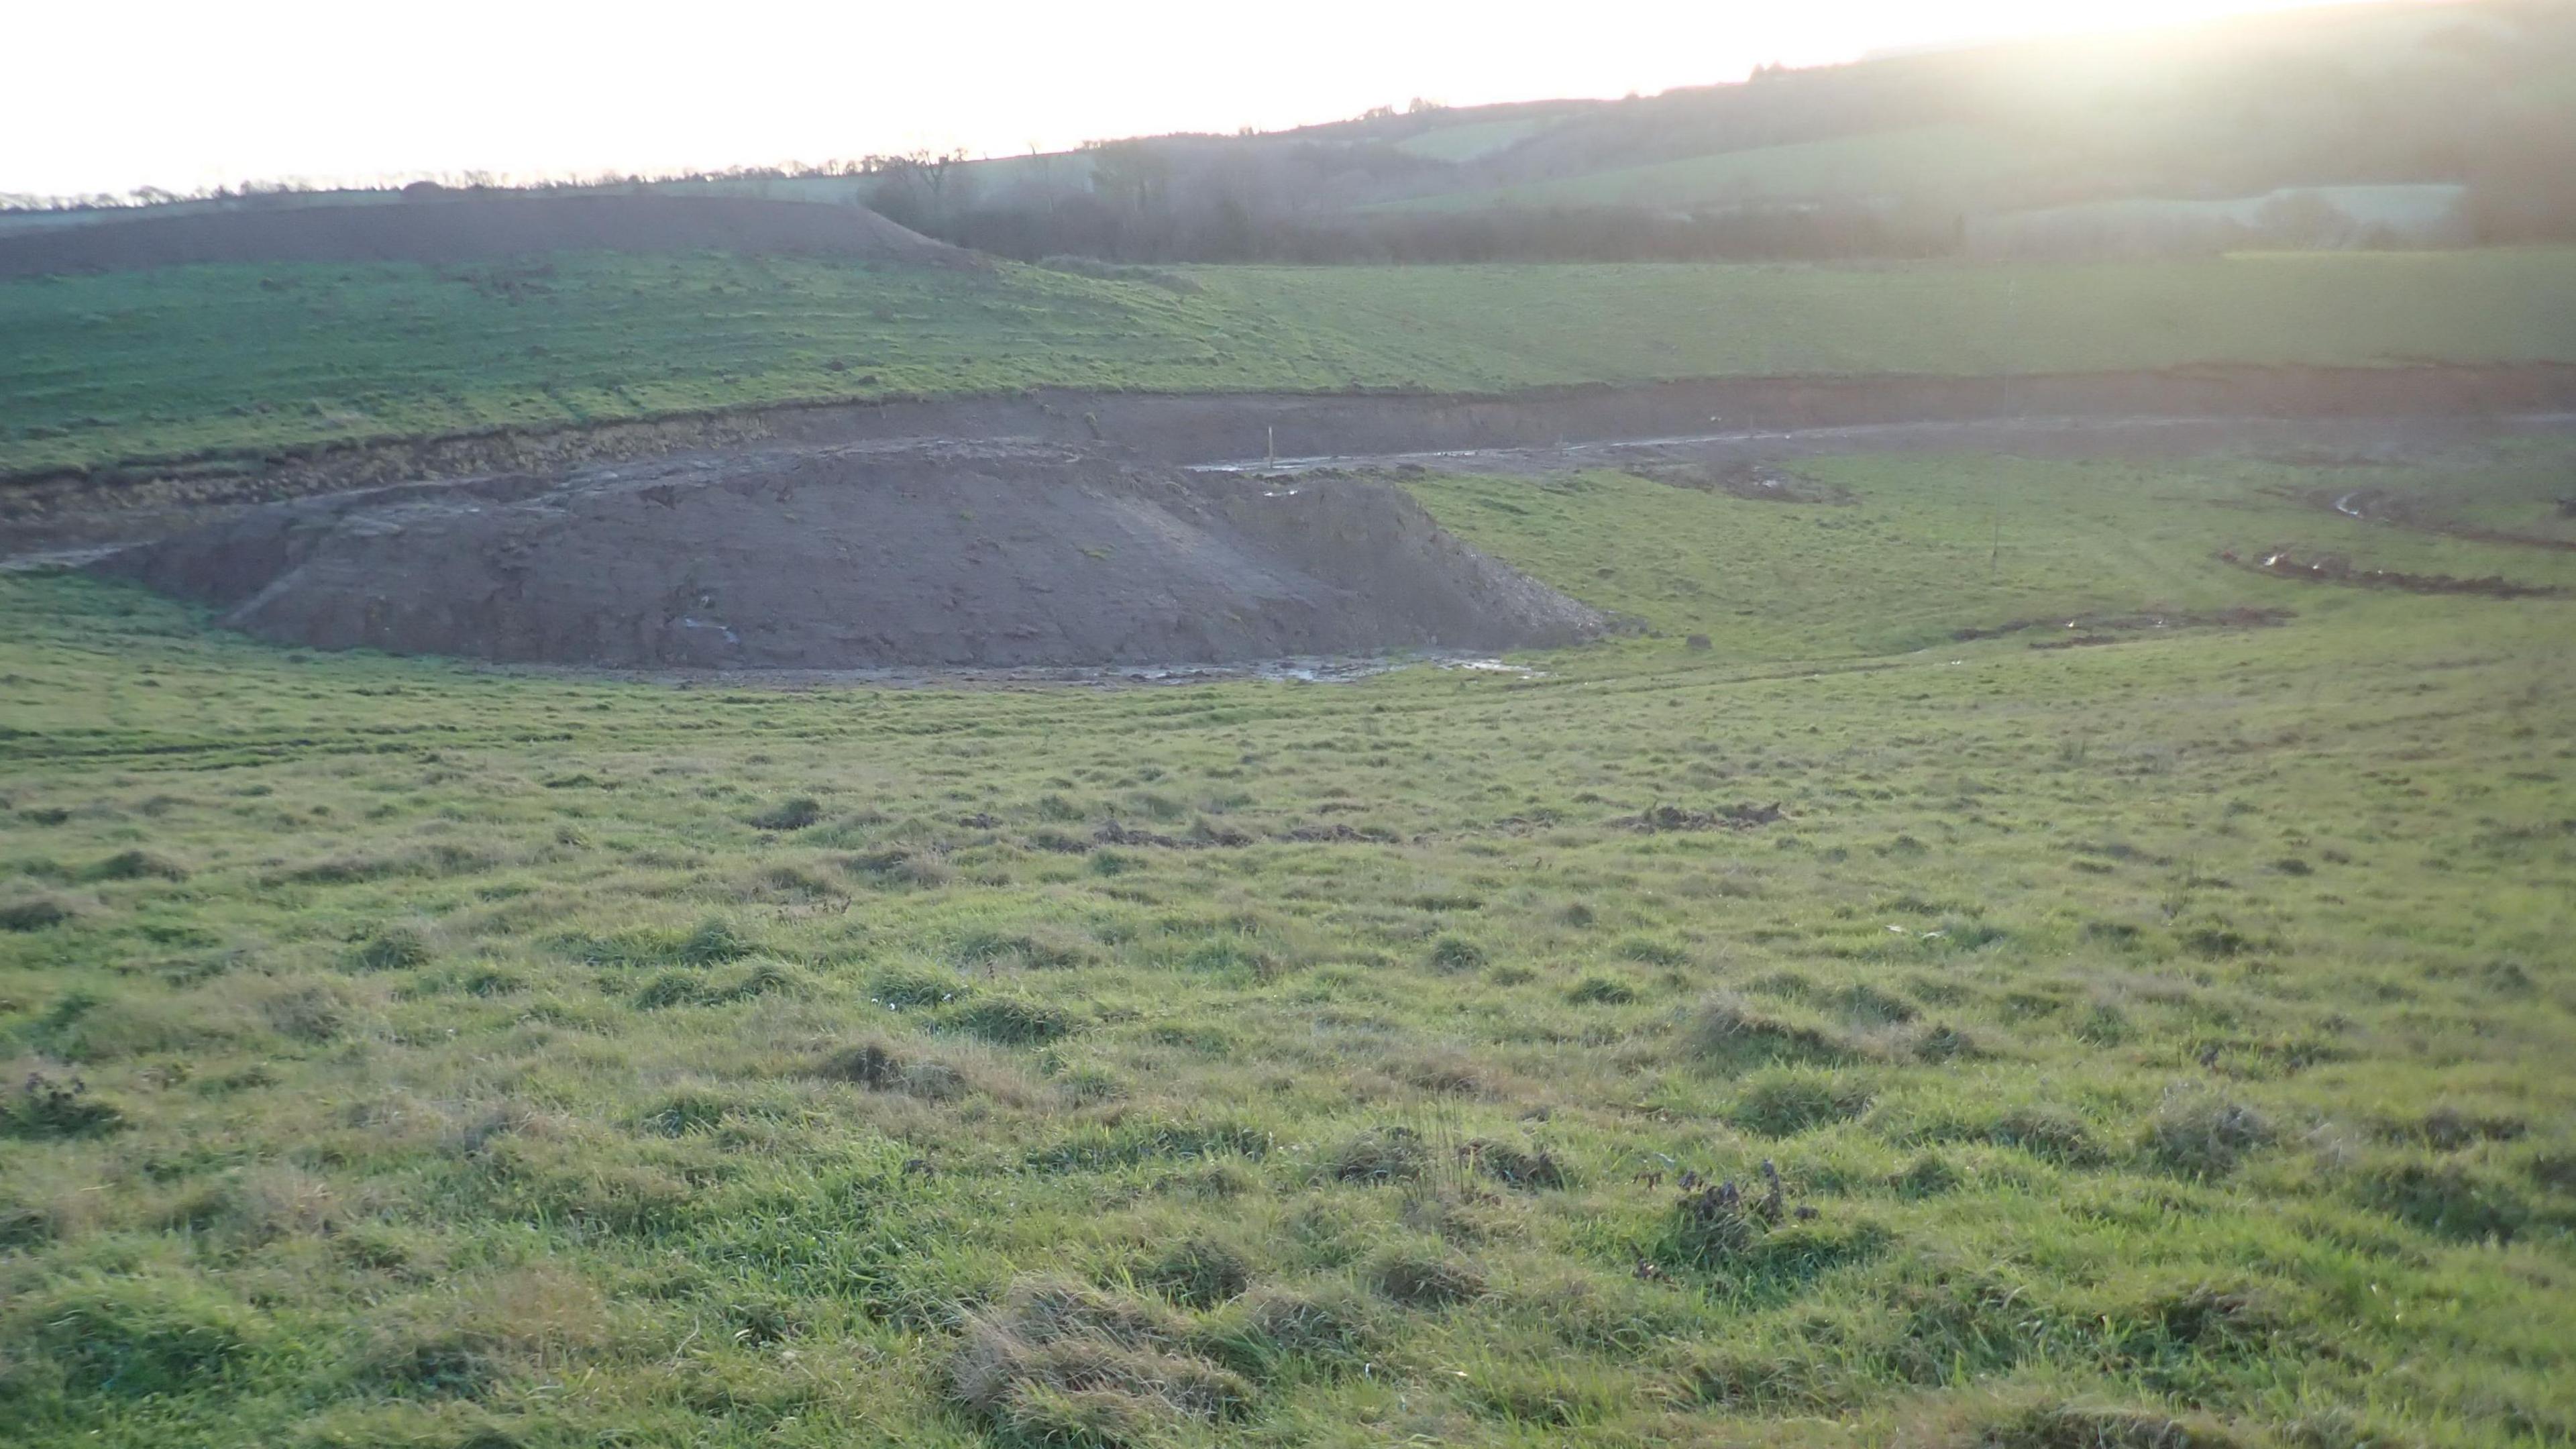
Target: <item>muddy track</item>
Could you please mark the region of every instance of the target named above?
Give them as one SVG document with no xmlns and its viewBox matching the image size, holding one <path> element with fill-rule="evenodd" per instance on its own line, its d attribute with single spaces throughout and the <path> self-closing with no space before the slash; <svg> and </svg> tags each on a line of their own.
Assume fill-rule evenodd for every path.
<svg viewBox="0 0 2576 1449">
<path fill-rule="evenodd" d="M 2576 592 L 2561 586 L 2525 583 L 2494 575 L 2475 577 L 2413 573 L 2360 566 L 2340 554 L 2304 556 L 2282 547 L 2243 557 L 2231 549 L 2218 555 L 2222 562 L 2273 578 L 2420 594 L 2472 595 L 2503 599 L 2561 599 L 2576 596 Z"/>
<path fill-rule="evenodd" d="M 2301 495 L 2303 501 L 2358 521 L 2384 523 L 2400 528 L 2468 541 L 2563 552 L 2576 552 L 2576 540 L 2481 527 L 2445 517 L 2431 511 L 2424 500 L 2394 490 L 2365 488 L 2340 491 L 2319 491 Z"/>
<path fill-rule="evenodd" d="M 232 506 L 404 482 L 561 471 L 589 465 L 685 455 L 907 439 L 1021 439 L 1116 447 L 1145 462 L 1198 465 L 1286 460 L 1326 461 L 1476 454 L 1479 466 L 1512 471 L 1516 454 L 1556 467 L 1612 461 L 1617 449 L 1672 442 L 1769 455 L 1895 447 L 2097 449 L 2116 438 L 2156 451 L 2203 451 L 2300 442 L 2310 423 L 2355 430 L 2368 448 L 2404 448 L 2419 440 L 2474 436 L 2498 418 L 2576 414 L 2576 365 L 2533 364 L 2373 369 L 2227 367 L 2019 378 L 1752 378 L 1626 386 L 1589 385 L 1500 394 L 1146 394 L 1035 390 L 1002 396 L 778 407 L 562 429 L 334 445 L 272 453 L 0 478 L 0 557 L 156 537 Z"/>
</svg>

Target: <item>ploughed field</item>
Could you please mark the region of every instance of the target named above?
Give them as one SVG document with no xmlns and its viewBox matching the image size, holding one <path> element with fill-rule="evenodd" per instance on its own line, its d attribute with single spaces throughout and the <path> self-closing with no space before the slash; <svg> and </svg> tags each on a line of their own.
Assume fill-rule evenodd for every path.
<svg viewBox="0 0 2576 1449">
<path fill-rule="evenodd" d="M 132 584 L 71 572 L 0 574 L 0 1059 L 0 1421 L 11 1444 L 1977 1443 L 2016 1446 L 2543 1444 L 2576 1438 L 2576 955 L 2576 610 L 2563 443 L 2512 442 L 2375 462 L 2334 456 L 2099 462 L 1881 454 L 1755 468 L 1394 479 L 1455 539 L 1635 628 L 1504 671 L 1412 667 L 1350 683 L 1062 689 L 673 687 L 269 645 Z"/>
</svg>

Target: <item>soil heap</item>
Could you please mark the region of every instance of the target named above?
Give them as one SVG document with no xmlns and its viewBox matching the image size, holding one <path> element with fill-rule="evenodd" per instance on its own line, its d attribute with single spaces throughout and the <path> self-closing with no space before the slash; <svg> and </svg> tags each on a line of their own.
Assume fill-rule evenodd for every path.
<svg viewBox="0 0 2576 1449">
<path fill-rule="evenodd" d="M 621 668 L 851 668 L 889 666 L 1079 666 L 1218 662 L 1415 649 L 1499 650 L 1572 644 L 1601 632 L 1601 614 L 1457 542 L 1401 490 L 1368 479 L 1196 476 L 1093 450 L 1032 443 L 909 442 L 770 452 L 385 488 L 267 505 L 105 558 L 91 567 L 220 609 L 221 623 L 282 644 Z"/>
</svg>

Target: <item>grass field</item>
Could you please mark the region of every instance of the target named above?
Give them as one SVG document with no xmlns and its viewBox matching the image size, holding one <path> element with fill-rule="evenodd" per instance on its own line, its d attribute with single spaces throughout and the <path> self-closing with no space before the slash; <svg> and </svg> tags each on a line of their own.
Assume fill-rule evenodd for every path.
<svg viewBox="0 0 2576 1449">
<path fill-rule="evenodd" d="M 2382 468 L 1857 457 L 1800 464 L 1801 504 L 1608 475 L 1415 484 L 1459 532 L 1655 632 L 1531 662 L 1539 677 L 1415 667 L 1352 684 L 1024 690 L 671 688 L 263 648 L 145 595 L 67 575 L 0 576 L 0 926 L 0 1437 L 12 1445 L 1975 1444 L 2020 1449 L 2564 1444 L 2576 1438 L 2576 975 L 2576 601 L 2409 595 L 2266 579 L 2216 556 L 2277 545 L 2406 570 L 2576 583 L 2569 554 L 2353 522 L 2317 500 L 2366 486 L 2411 499 L 2426 522 L 2532 523 L 2576 457 L 2559 445 Z M 1782 818 L 1729 829 L 1706 815 L 1777 802 Z M 1290 297 L 1297 274 L 1225 283 Z"/>
<path fill-rule="evenodd" d="M 2576 250 L 2271 256 L 2205 262 L 1996 267 L 1930 265 L 1836 268 L 1743 265 L 1197 269 L 1170 286 L 1003 265 L 988 273 L 857 267 L 816 261 L 572 256 L 522 267 L 222 266 L 0 284 L 0 473 L 512 426 L 544 427 L 788 401 L 1005 391 L 1033 385 L 1160 390 L 1338 390 L 1357 386 L 1479 390 L 1577 382 L 1768 374 L 2031 373 L 2222 362 L 2369 365 L 2415 361 L 2576 360 Z"/>
<path fill-rule="evenodd" d="M 1973 197 L 1995 185 L 2065 170 L 2064 160 L 2034 150 L 2025 137 L 1996 126 L 1952 122 L 1827 140 L 1727 151 L 1540 182 L 1447 194 L 1380 205 L 1387 210 L 1464 210 L 1491 207 L 1633 206 L 1686 209 L 1754 202 L 1837 201 L 1847 204 L 1912 196 Z"/>
<path fill-rule="evenodd" d="M 1475 160 L 1507 148 L 1547 128 L 1555 118 L 1543 116 L 1520 116 L 1505 119 L 1481 121 L 1438 127 L 1410 136 L 1394 144 L 1397 151 L 1427 159 L 1461 163 Z"/>
</svg>

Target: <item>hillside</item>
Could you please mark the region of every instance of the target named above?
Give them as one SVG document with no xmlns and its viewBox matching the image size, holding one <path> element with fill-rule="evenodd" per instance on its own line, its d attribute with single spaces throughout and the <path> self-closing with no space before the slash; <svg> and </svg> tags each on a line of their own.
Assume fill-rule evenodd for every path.
<svg viewBox="0 0 2576 1449">
<path fill-rule="evenodd" d="M 2053 248 L 2068 255 L 2122 249 L 2208 252 L 2254 240 L 2344 245 L 2575 236 L 2576 9 L 2524 0 L 2369 6 L 2254 17 L 2160 31 L 1973 48 L 1758 75 L 1750 81 L 1612 101 L 1426 110 L 1252 138 L 1150 137 L 1085 152 L 1080 170 L 961 171 L 933 193 L 898 172 L 871 197 L 909 225 L 967 244 L 1031 258 L 1052 250 L 1142 260 L 1407 260 L 1518 256 L 1943 254 L 2022 212 L 2087 203 L 2213 203 L 2300 191 L 2301 208 L 2275 215 L 2058 235 Z M 2443 215 L 2340 213 L 2337 187 L 2460 187 Z M 1582 226 L 1531 213 L 1582 213 Z"/>
<path fill-rule="evenodd" d="M 623 256 L 599 252 L 444 267 L 404 264 L 210 266 L 0 283 L 0 475 L 363 440 L 568 426 L 801 401 L 1003 393 L 1036 386 L 1181 392 L 1398 388 L 1477 392 L 1568 383 L 1739 376 L 2058 373 L 2222 363 L 2372 366 L 2419 362 L 2576 362 L 2576 251 L 2538 249 L 2416 254 L 2252 256 L 2221 260 L 1992 267 L 1935 263 L 1841 268 L 1747 265 L 1203 269 L 1107 278 L 1004 264 L 983 271 L 777 258 Z"/>
<path fill-rule="evenodd" d="M 2246 244 L 2355 247 L 2576 239 L 2576 9 L 2546 0 L 2458 0 L 2307 10 L 2131 33 L 1962 48 L 1799 70 L 1765 69 L 1746 82 L 1681 88 L 1653 96 L 1419 109 L 1270 134 L 1140 136 L 1062 153 L 956 161 L 881 156 L 802 172 L 763 171 L 548 188 L 548 195 L 649 195 L 871 207 L 904 226 L 970 248 L 1030 261 L 1061 255 L 1148 262 L 1310 262 L 2153 253 L 2210 254 Z M 142 209 L 160 215 L 333 211 L 398 203 L 391 190 L 229 197 Z M 132 219 L 137 211 L 0 212 L 0 238 Z M 2362 188 L 2447 188 L 2438 207 L 2371 205 Z M 58 240 L 44 255 L 80 269 L 79 244 Z M 2059 225 L 2066 207 L 2095 206 L 2080 226 Z"/>
</svg>

